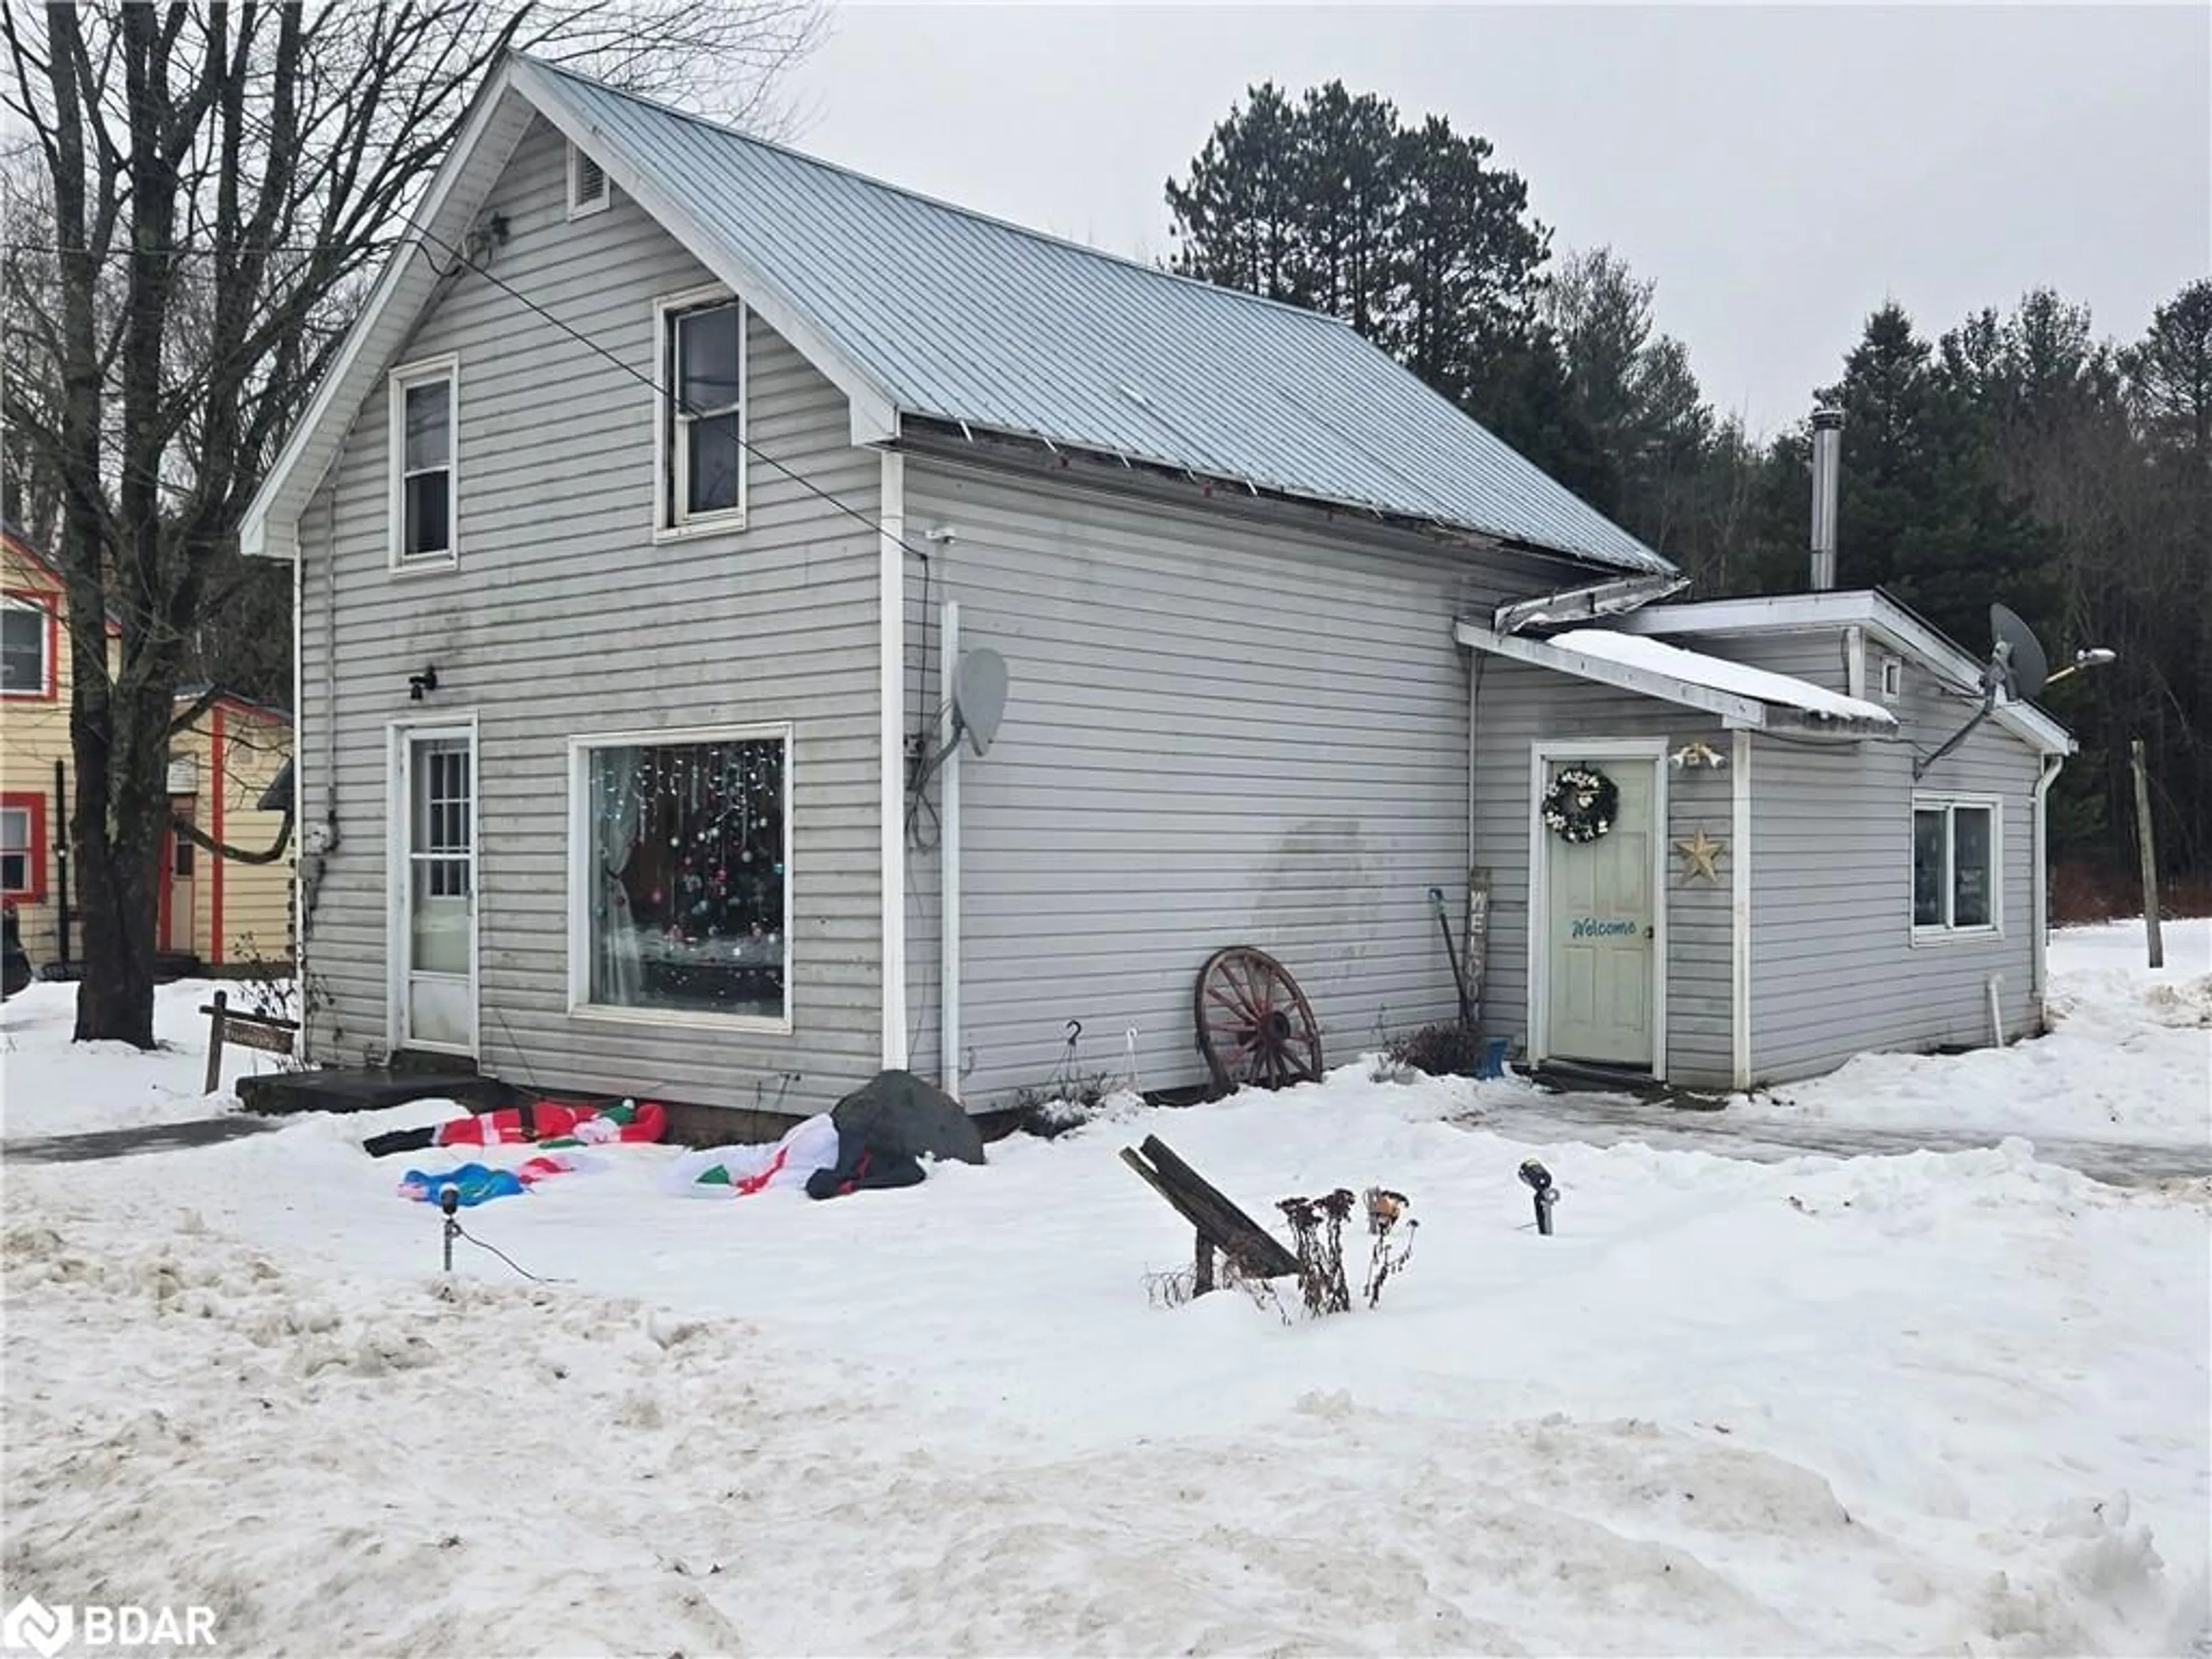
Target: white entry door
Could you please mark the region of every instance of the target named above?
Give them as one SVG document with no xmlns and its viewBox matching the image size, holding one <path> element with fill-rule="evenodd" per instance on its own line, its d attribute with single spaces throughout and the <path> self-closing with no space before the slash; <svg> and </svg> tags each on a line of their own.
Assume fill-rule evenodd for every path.
<svg viewBox="0 0 2212 1659">
<path fill-rule="evenodd" d="M 1619 787 L 1618 810 L 1610 832 L 1593 841 L 1571 843 L 1546 828 L 1541 834 L 1547 896 L 1544 942 L 1547 962 L 1547 1055 L 1642 1069 L 1656 1067 L 1656 886 L 1655 873 L 1658 763 L 1640 757 L 1590 761 Z M 1547 758 L 1541 770 L 1545 787 L 1578 757 Z"/>
<path fill-rule="evenodd" d="M 470 729 L 415 729 L 401 732 L 394 781 L 395 855 L 390 946 L 395 980 L 395 1047 L 474 1054 L 477 1049 L 475 791 L 474 735 Z"/>
</svg>

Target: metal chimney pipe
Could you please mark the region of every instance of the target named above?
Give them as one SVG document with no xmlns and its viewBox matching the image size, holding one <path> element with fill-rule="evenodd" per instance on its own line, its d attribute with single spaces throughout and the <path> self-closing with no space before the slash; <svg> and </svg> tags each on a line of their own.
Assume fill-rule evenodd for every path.
<svg viewBox="0 0 2212 1659">
<path fill-rule="evenodd" d="M 1812 447 L 1811 586 L 1814 591 L 1830 591 L 1836 586 L 1837 567 L 1836 541 L 1841 438 L 1844 415 L 1840 409 L 1821 408 L 1814 412 Z"/>
</svg>

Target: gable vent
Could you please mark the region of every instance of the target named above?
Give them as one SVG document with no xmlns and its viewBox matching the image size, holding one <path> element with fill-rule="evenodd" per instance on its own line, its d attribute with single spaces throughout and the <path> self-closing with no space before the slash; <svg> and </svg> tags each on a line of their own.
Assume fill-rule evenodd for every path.
<svg viewBox="0 0 2212 1659">
<path fill-rule="evenodd" d="M 603 167 L 571 142 L 568 148 L 568 216 L 573 219 L 605 209 L 610 204 L 611 189 Z"/>
</svg>

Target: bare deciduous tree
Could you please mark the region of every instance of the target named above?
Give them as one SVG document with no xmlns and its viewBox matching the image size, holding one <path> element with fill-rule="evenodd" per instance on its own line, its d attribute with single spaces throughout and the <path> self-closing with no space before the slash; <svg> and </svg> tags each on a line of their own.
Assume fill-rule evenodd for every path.
<svg viewBox="0 0 2212 1659">
<path fill-rule="evenodd" d="M 178 683 L 209 620 L 254 579 L 237 566 L 234 531 L 269 460 L 327 368 L 378 263 L 410 233 L 406 213 L 447 149 L 487 71 L 505 52 L 528 52 L 759 128 L 780 125 L 779 76 L 816 40 L 821 17 L 812 0 L 534 0 L 499 7 L 466 0 L 404 0 L 327 7 L 204 2 L 0 8 L 0 27 L 15 74 L 4 101 L 16 131 L 6 264 L 9 455 L 17 500 L 46 503 L 51 550 L 65 576 L 74 663 L 71 725 L 77 787 L 70 824 L 85 962 L 75 1035 L 150 1045 L 157 861 L 168 811 L 164 777 Z M 121 630 L 111 650 L 102 634 L 109 614 Z"/>
</svg>

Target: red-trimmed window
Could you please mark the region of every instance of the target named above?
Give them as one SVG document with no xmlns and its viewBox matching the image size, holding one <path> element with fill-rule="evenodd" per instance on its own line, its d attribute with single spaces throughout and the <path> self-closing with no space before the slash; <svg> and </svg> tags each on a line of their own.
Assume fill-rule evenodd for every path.
<svg viewBox="0 0 2212 1659">
<path fill-rule="evenodd" d="M 37 902 L 44 901 L 46 862 L 46 799 L 40 793 L 27 793 L 0 794 L 0 889 L 7 898 Z"/>
<path fill-rule="evenodd" d="M 0 696 L 14 698 L 51 700 L 55 696 L 58 605 L 54 596 L 30 591 L 9 590 L 0 599 Z"/>
</svg>

